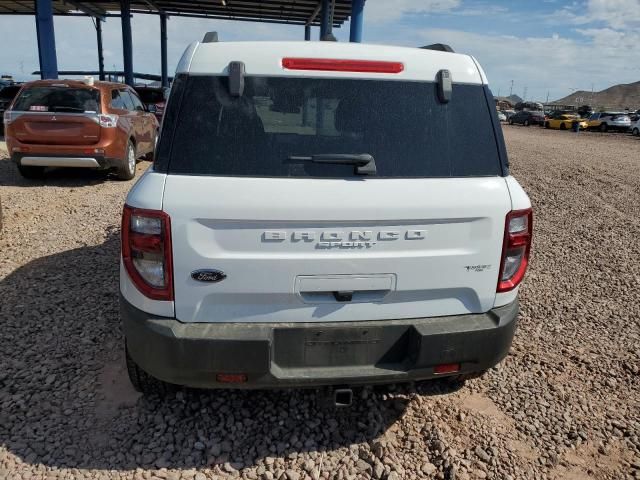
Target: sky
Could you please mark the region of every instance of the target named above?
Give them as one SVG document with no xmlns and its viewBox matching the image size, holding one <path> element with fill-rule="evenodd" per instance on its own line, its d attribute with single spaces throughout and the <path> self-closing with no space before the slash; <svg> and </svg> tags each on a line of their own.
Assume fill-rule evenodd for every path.
<svg viewBox="0 0 640 480">
<path fill-rule="evenodd" d="M 640 43 L 640 0 L 398 0 L 366 0 L 363 39 L 367 43 L 412 46 L 447 42 L 455 51 L 474 55 L 486 71 L 494 95 L 507 95 L 511 92 L 529 100 L 553 100 L 569 95 L 576 90 L 598 91 L 615 84 L 640 81 L 640 64 L 638 50 Z M 173 17 L 168 21 L 168 46 L 169 70 L 173 71 L 185 47 L 193 41 L 200 40 L 206 31 L 218 31 L 221 40 L 303 40 L 303 26 L 294 26 Z M 34 18 L 27 16 L 0 16 L 0 74 L 13 74 L 16 78 L 30 79 L 30 72 L 39 69 Z M 80 17 L 54 17 L 59 70 L 98 69 L 95 30 L 91 19 Z M 160 73 L 159 18 L 153 15 L 133 15 L 134 71 L 149 73 Z M 107 69 L 122 69 L 122 45 L 120 20 L 109 17 L 103 25 L 105 65 Z M 349 21 L 334 31 L 339 41 L 348 41 Z M 317 40 L 318 29 L 314 27 L 313 36 Z"/>
</svg>

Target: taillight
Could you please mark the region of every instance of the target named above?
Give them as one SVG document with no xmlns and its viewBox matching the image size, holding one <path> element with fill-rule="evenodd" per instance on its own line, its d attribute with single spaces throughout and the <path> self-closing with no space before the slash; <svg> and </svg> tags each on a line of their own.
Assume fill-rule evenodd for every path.
<svg viewBox="0 0 640 480">
<path fill-rule="evenodd" d="M 533 217 L 531 208 L 528 209 L 512 211 L 507 214 L 506 218 L 501 263 L 499 272 L 500 274 L 498 281 L 497 292 L 506 292 L 512 290 L 517 287 L 524 277 L 528 265 L 531 246 Z"/>
<path fill-rule="evenodd" d="M 335 71 L 375 73 L 401 73 L 404 69 L 404 64 L 400 62 L 388 61 L 355 60 L 341 59 L 303 58 L 282 58 L 282 65 L 284 69 L 293 70 Z"/>
<path fill-rule="evenodd" d="M 98 122 L 101 127 L 106 128 L 114 128 L 117 126 L 118 120 L 118 115 L 112 114 L 99 114 L 98 117 Z"/>
<path fill-rule="evenodd" d="M 165 212 L 154 210 L 138 209 L 125 205 L 123 212 L 122 225 L 122 256 L 124 265 L 129 276 L 140 292 L 147 297 L 156 300 L 173 301 L 172 256 L 170 225 L 170 218 Z"/>
</svg>

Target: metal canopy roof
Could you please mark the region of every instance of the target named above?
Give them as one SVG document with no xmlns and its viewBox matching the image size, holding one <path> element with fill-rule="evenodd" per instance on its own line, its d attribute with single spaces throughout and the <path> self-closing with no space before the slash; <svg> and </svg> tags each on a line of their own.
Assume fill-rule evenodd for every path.
<svg viewBox="0 0 640 480">
<path fill-rule="evenodd" d="M 131 13 L 154 14 L 165 13 L 169 15 L 220 19 L 303 25 L 320 25 L 321 19 L 320 10 L 322 2 L 318 0 L 131 0 Z M 111 0 L 52 0 L 54 15 L 87 15 L 104 18 L 120 11 L 120 2 Z M 35 15 L 35 2 L 31 0 L 0 0 L 0 15 Z M 351 13 L 351 0 L 335 0 L 333 27 L 340 27 Z"/>
</svg>

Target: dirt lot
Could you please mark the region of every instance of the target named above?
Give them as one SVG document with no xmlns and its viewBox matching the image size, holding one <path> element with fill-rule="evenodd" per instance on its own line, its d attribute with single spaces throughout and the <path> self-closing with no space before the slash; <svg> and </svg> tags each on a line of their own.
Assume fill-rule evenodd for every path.
<svg viewBox="0 0 640 480">
<path fill-rule="evenodd" d="M 622 135 L 580 134 L 508 126 L 504 128 L 514 174 L 529 192 L 535 207 L 534 258 L 521 296 L 522 317 L 512 352 L 499 367 L 457 391 L 441 383 L 359 391 L 357 404 L 350 410 L 337 412 L 323 407 L 314 392 L 182 392 L 165 399 L 139 397 L 129 386 L 124 370 L 117 300 L 118 243 L 120 210 L 130 183 L 121 183 L 99 173 L 54 172 L 45 182 L 24 182 L 6 158 L 0 159 L 0 193 L 5 210 L 5 230 L 0 246 L 0 479 L 125 478 L 207 479 L 231 476 L 255 479 L 360 478 L 626 479 L 640 478 L 640 180 L 640 140 Z"/>
</svg>

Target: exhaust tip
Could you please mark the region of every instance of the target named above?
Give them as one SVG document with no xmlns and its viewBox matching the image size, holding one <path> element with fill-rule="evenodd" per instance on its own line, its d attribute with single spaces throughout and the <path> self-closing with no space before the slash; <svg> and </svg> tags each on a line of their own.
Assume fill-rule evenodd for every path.
<svg viewBox="0 0 640 480">
<path fill-rule="evenodd" d="M 352 389 L 344 388 L 334 390 L 334 406 L 338 408 L 350 407 L 353 402 L 353 393 Z"/>
</svg>

